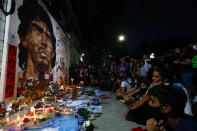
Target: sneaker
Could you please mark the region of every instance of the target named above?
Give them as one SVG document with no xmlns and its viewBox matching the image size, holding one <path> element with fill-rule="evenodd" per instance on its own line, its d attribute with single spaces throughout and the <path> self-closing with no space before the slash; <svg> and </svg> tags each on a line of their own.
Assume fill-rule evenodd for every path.
<svg viewBox="0 0 197 131">
<path fill-rule="evenodd" d="M 120 99 L 120 101 L 119 99 L 120 103 L 124 103 L 124 100 Z"/>
</svg>

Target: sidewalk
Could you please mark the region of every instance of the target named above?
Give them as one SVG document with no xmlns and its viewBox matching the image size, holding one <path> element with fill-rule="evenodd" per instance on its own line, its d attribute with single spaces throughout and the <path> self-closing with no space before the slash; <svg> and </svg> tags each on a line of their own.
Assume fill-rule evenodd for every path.
<svg viewBox="0 0 197 131">
<path fill-rule="evenodd" d="M 132 128 L 140 127 L 145 128 L 145 126 L 137 124 L 133 122 L 128 121 L 124 119 L 124 112 L 126 111 L 127 107 L 127 106 L 122 103 L 119 102 L 119 100 L 116 100 L 115 95 L 115 93 L 110 93 L 110 97 L 112 97 L 112 99 L 108 99 L 104 100 L 102 105 L 103 107 L 103 114 L 101 116 L 96 118 L 97 119 L 93 121 L 94 124 L 97 128 L 94 129 L 94 131 L 131 131 Z"/>
</svg>

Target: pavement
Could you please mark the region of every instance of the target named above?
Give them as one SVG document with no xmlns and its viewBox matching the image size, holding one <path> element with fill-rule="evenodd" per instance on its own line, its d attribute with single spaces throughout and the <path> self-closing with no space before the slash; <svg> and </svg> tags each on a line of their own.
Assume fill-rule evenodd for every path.
<svg viewBox="0 0 197 131">
<path fill-rule="evenodd" d="M 93 122 L 96 127 L 94 130 L 95 131 L 131 131 L 132 128 L 141 127 L 142 127 L 144 130 L 145 126 L 137 124 L 137 123 L 125 120 L 124 117 L 124 113 L 127 109 L 127 106 L 119 101 L 120 100 L 116 100 L 115 93 L 110 93 L 110 95 L 111 99 L 105 99 L 101 105 L 103 106 L 103 112 L 101 116 L 96 118 Z"/>
</svg>

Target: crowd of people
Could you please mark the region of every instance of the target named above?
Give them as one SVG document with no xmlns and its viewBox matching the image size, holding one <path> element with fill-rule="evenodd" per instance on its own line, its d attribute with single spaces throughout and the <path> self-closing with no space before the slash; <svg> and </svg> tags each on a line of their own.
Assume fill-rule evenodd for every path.
<svg viewBox="0 0 197 131">
<path fill-rule="evenodd" d="M 124 114 L 126 120 L 137 122 L 135 123 L 146 125 L 148 131 L 166 131 L 170 130 L 179 131 L 197 131 L 197 125 L 196 121 L 197 115 L 196 101 L 197 95 L 197 67 L 196 69 L 197 42 L 188 46 L 181 48 L 176 48 L 159 54 L 161 55 L 147 54 L 143 54 L 141 58 L 137 58 L 130 56 L 124 57 L 120 59 L 119 63 L 116 61 L 108 61 L 100 66 L 96 66 L 92 65 L 86 67 L 83 65 L 70 69 L 71 77 L 75 78 L 76 82 L 80 83 L 84 85 L 96 86 L 102 90 L 110 90 L 116 94 L 116 98 L 121 102 L 127 105 L 128 107 Z"/>
</svg>

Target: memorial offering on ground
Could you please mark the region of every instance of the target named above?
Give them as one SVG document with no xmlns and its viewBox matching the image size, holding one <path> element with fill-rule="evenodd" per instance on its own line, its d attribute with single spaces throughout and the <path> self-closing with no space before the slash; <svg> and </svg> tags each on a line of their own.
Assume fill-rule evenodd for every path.
<svg viewBox="0 0 197 131">
<path fill-rule="evenodd" d="M 7 107 L 1 105 L 0 110 L 1 115 L 0 120 L 0 129 L 4 129 L 6 130 L 10 128 L 25 128 L 28 130 L 50 128 L 50 123 L 59 119 L 66 119 L 67 121 L 72 120 L 74 125 L 77 122 L 79 126 L 75 128 L 82 128 L 84 129 L 93 128 L 94 126 L 91 121 L 95 119 L 93 114 L 102 114 L 102 105 L 101 107 L 102 100 L 101 96 L 104 95 L 108 96 L 108 92 L 101 92 L 91 87 L 80 87 L 73 84 L 72 87 L 68 85 L 60 85 L 51 82 L 47 89 L 43 87 L 38 87 L 39 82 L 33 82 L 27 88 L 28 91 L 25 92 L 23 96 L 18 97 L 10 102 Z M 37 91 L 33 91 L 34 86 Z M 30 93 L 29 96 L 25 93 Z M 39 94 L 36 97 L 35 94 Z M 65 125 L 64 121 L 62 124 Z M 58 129 L 58 126 L 56 125 Z"/>
</svg>

